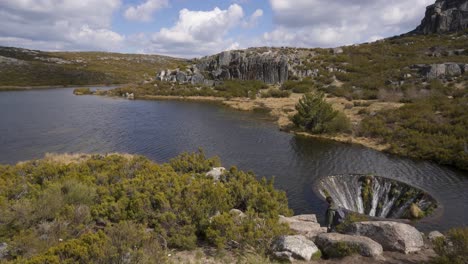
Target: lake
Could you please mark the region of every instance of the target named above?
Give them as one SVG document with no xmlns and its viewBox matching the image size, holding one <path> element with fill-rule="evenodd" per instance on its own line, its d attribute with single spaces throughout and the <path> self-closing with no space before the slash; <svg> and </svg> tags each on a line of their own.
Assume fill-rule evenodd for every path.
<svg viewBox="0 0 468 264">
<path fill-rule="evenodd" d="M 216 104 L 193 102 L 165 101 L 131 101 L 124 99 L 93 96 L 74 96 L 71 88 L 58 89 L 0 92 L 0 163 L 14 164 L 18 161 L 41 158 L 46 153 L 84 152 L 89 153 L 123 152 L 144 155 L 157 162 L 165 162 L 183 152 L 203 148 L 208 156 L 219 155 L 225 167 L 236 166 L 243 170 L 252 171 L 260 177 L 275 178 L 275 186 L 287 192 L 290 206 L 296 214 L 315 213 L 321 218 L 327 206 L 314 190 L 314 183 L 322 177 L 338 174 L 354 173 L 365 174 L 370 173 L 399 180 L 427 191 L 441 204 L 433 216 L 419 222 L 415 225 L 422 230 L 444 230 L 456 226 L 466 226 L 468 222 L 468 173 L 430 162 L 413 160 L 379 152 L 360 146 L 300 137 L 279 131 L 275 124 L 262 113 L 239 112 Z"/>
</svg>

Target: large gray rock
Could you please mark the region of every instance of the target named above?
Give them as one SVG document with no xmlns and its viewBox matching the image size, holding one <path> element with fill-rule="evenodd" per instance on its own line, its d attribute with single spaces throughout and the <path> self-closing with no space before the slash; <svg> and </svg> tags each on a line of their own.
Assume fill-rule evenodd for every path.
<svg viewBox="0 0 468 264">
<path fill-rule="evenodd" d="M 281 259 L 292 261 L 295 259 L 309 261 L 315 253 L 319 251 L 316 245 L 310 240 L 303 236 L 296 235 L 294 236 L 283 236 L 277 239 L 273 244 L 272 248 L 274 256 Z"/>
<path fill-rule="evenodd" d="M 216 80 L 229 80 L 233 79 L 248 80 L 259 80 L 271 84 L 282 83 L 288 80 L 288 58 L 279 54 L 266 52 L 264 53 L 244 51 L 227 51 L 219 54 L 202 58 L 198 61 L 197 68 L 201 71 L 209 72 Z"/>
<path fill-rule="evenodd" d="M 455 63 L 446 63 L 446 75 L 449 76 L 460 76 L 462 74 L 462 70 L 459 64 Z"/>
<path fill-rule="evenodd" d="M 447 62 L 448 63 L 437 64 L 433 64 L 429 65 L 425 64 L 413 65 L 412 68 L 418 70 L 422 76 L 428 79 L 439 79 L 447 77 L 457 77 L 468 71 L 467 64 L 462 64 Z"/>
<path fill-rule="evenodd" d="M 437 0 L 436 3 L 427 7 L 425 16 L 421 23 L 413 32 L 425 34 L 440 33 L 453 32 L 462 31 L 468 28 L 468 0 Z"/>
<path fill-rule="evenodd" d="M 336 233 L 327 233 L 318 235 L 315 241 L 316 244 L 325 255 L 331 255 L 339 249 L 338 247 L 343 244 L 351 248 L 355 249 L 357 253 L 363 256 L 370 257 L 378 257 L 383 253 L 383 249 L 381 245 L 368 237 L 347 235 Z"/>
<path fill-rule="evenodd" d="M 176 73 L 176 79 L 178 83 L 183 83 L 187 81 L 187 74 L 184 72 L 180 71 Z"/>
<path fill-rule="evenodd" d="M 351 224 L 348 234 L 366 236 L 381 244 L 384 250 L 389 251 L 397 251 L 405 254 L 418 251 L 424 246 L 423 238 L 420 232 L 415 228 L 406 224 L 388 221 L 381 221 L 375 222 L 369 221 L 367 222 L 359 222 Z"/>
<path fill-rule="evenodd" d="M 201 73 L 197 72 L 195 73 L 194 74 L 191 79 L 191 83 L 194 84 L 203 84 L 205 80 L 204 76 Z"/>
<path fill-rule="evenodd" d="M 436 239 L 441 238 L 445 238 L 445 236 L 441 233 L 438 231 L 433 231 L 428 234 L 429 241 L 434 242 Z"/>
<path fill-rule="evenodd" d="M 317 220 L 315 215 L 296 215 L 298 216 L 288 217 L 280 216 L 279 221 L 281 223 L 287 223 L 292 231 L 293 231 L 297 234 L 302 235 L 309 239 L 314 239 L 317 235 L 322 233 L 326 233 L 327 231 L 325 227 L 321 227 Z"/>
<path fill-rule="evenodd" d="M 214 168 L 205 174 L 207 175 L 205 176 L 210 177 L 214 179 L 212 180 L 219 181 L 220 177 L 225 173 L 226 169 L 223 167 L 214 167 Z"/>
<path fill-rule="evenodd" d="M 427 78 L 430 79 L 440 78 L 446 74 L 446 68 L 447 68 L 445 64 L 433 64 L 427 74 Z"/>
</svg>

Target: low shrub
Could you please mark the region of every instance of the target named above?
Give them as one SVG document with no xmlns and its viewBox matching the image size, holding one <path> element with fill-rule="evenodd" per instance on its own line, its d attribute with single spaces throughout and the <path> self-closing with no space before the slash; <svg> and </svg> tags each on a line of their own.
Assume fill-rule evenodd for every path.
<svg viewBox="0 0 468 264">
<path fill-rule="evenodd" d="M 468 263 L 468 230 L 467 226 L 462 228 L 455 228 L 450 230 L 447 235 L 447 238 L 437 238 L 434 244 L 434 249 L 438 255 L 430 262 L 433 264 L 463 264 Z"/>
<path fill-rule="evenodd" d="M 267 98 L 271 97 L 276 98 L 288 98 L 291 94 L 291 92 L 286 90 L 274 89 L 270 89 L 265 92 L 262 92 L 261 95 L 262 98 Z"/>
<path fill-rule="evenodd" d="M 46 159 L 22 163 L 12 166 L 0 166 L 0 241 L 8 241 L 7 263 L 154 263 L 155 258 L 164 263 L 165 251 L 169 249 L 194 249 L 201 243 L 229 249 L 254 249 L 258 252 L 266 252 L 269 244 L 275 236 L 287 234 L 290 230 L 278 221 L 278 215 L 291 215 L 285 193 L 275 190 L 272 180 L 257 180 L 254 174 L 240 171 L 233 167 L 216 182 L 205 174 L 214 166 L 220 166 L 219 158 L 208 159 L 201 150 L 196 153 L 182 155 L 165 164 L 159 165 L 141 156 L 119 155 L 82 155 L 79 159 L 65 158 Z M 231 209 L 242 210 L 247 217 L 241 219 L 229 213 Z"/>
</svg>

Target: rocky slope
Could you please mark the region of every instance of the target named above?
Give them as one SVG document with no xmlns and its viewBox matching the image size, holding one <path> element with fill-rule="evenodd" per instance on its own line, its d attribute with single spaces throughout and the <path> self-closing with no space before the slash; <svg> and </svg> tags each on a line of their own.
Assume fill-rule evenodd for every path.
<svg viewBox="0 0 468 264">
<path fill-rule="evenodd" d="M 454 32 L 464 30 L 468 28 L 468 0 L 437 0 L 435 4 L 428 6 L 426 12 L 424 19 L 422 21 L 420 26 L 418 26 L 414 32 L 426 34 L 439 33 Z"/>
<path fill-rule="evenodd" d="M 100 52 L 48 52 L 18 48 L 6 47 L 0 47 L 0 86 L 36 86 L 69 85 L 108 84 L 136 82 L 140 81 L 154 75 L 154 72 L 166 67 L 180 67 L 185 65 L 185 60 L 156 55 L 124 54 Z"/>
<path fill-rule="evenodd" d="M 210 86 L 214 85 L 217 81 L 232 80 L 258 80 L 270 84 L 282 83 L 288 80 L 292 69 L 291 65 L 292 57 L 285 53 L 283 49 L 267 48 L 252 48 L 245 50 L 226 51 L 215 55 L 209 56 L 194 60 L 194 64 L 190 67 L 186 69 L 165 70 L 160 72 L 157 76 L 157 80 L 177 82 L 181 83 L 204 84 Z"/>
</svg>

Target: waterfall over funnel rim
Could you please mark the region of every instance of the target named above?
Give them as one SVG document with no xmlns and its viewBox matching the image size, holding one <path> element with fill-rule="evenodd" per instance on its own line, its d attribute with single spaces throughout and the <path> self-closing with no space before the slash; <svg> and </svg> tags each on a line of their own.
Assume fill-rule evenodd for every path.
<svg viewBox="0 0 468 264">
<path fill-rule="evenodd" d="M 430 215 L 437 206 L 436 200 L 426 192 L 402 182 L 395 180 L 373 175 L 351 174 L 337 175 L 327 177 L 320 180 L 317 186 L 318 191 L 324 198 L 330 196 L 338 206 L 350 211 L 375 217 L 390 218 L 408 218 L 415 219 L 424 217 Z"/>
</svg>

